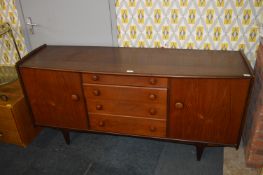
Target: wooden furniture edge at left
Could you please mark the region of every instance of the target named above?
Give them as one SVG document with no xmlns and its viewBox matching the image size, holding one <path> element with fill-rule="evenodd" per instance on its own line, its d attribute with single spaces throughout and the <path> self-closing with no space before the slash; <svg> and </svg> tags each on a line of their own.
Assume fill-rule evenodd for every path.
<svg viewBox="0 0 263 175">
<path fill-rule="evenodd" d="M 18 81 L 17 79 L 16 81 L 0 87 L 0 93 L 7 96 L 9 100 L 0 102 L 1 113 L 0 111 L 0 132 L 1 136 L 0 137 L 0 141 L 10 144 L 15 144 L 23 147 L 27 147 L 36 137 L 42 129 L 39 127 L 35 127 L 29 112 L 30 110 L 27 104 Z"/>
</svg>

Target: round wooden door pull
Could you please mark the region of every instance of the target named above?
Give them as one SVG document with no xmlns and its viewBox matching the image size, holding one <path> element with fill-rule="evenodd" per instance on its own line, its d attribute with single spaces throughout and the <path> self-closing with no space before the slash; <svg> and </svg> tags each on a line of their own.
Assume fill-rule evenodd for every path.
<svg viewBox="0 0 263 175">
<path fill-rule="evenodd" d="M 71 99 L 74 101 L 79 101 L 79 96 L 75 94 L 73 94 L 72 96 L 71 94 Z"/>
<path fill-rule="evenodd" d="M 105 126 L 105 122 L 104 121 L 100 121 L 99 124 L 100 128 L 101 127 Z"/>
<path fill-rule="evenodd" d="M 97 90 L 93 90 L 93 95 L 98 96 L 100 95 L 100 91 L 96 89 Z"/>
<path fill-rule="evenodd" d="M 99 76 L 97 75 L 92 75 L 92 80 L 94 81 L 98 81 L 99 80 Z"/>
<path fill-rule="evenodd" d="M 154 94 L 150 94 L 149 97 L 151 100 L 155 100 L 157 96 Z"/>
<path fill-rule="evenodd" d="M 155 132 L 156 131 L 156 127 L 152 126 L 151 125 L 150 130 L 151 132 Z"/>
<path fill-rule="evenodd" d="M 0 132 L 0 137 L 3 137 L 3 133 Z"/>
<path fill-rule="evenodd" d="M 151 85 L 155 85 L 157 82 L 156 78 L 150 78 L 149 82 Z"/>
<path fill-rule="evenodd" d="M 175 107 L 176 109 L 180 109 L 184 108 L 184 104 L 180 102 L 176 102 L 178 103 L 175 103 Z"/>
<path fill-rule="evenodd" d="M 151 115 L 155 115 L 157 112 L 155 108 L 150 108 L 149 113 Z"/>
<path fill-rule="evenodd" d="M 98 110 L 102 110 L 103 108 L 103 106 L 101 105 L 96 105 L 96 109 Z"/>
</svg>

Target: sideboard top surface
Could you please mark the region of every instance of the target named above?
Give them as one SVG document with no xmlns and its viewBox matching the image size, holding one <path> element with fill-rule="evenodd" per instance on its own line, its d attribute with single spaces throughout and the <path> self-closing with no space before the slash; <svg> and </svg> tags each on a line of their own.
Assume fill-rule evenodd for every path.
<svg viewBox="0 0 263 175">
<path fill-rule="evenodd" d="M 252 73 L 247 62 L 240 52 L 236 51 L 209 51 L 193 50 L 154 48 L 125 48 L 103 47 L 81 46 L 50 46 L 48 45 L 33 54 L 29 54 L 19 66 L 29 68 L 49 69 L 70 71 L 74 71 L 94 73 L 99 73 L 133 75 L 151 75 L 173 77 L 187 76 L 208 77 L 245 77 L 251 75 L 252 77 Z"/>
</svg>

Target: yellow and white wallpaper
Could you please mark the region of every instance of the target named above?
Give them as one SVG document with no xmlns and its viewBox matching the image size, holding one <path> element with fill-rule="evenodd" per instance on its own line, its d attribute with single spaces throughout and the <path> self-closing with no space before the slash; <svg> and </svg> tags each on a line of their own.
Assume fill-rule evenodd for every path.
<svg viewBox="0 0 263 175">
<path fill-rule="evenodd" d="M 15 0 L 0 0 L 0 24 L 2 24 L 7 22 L 11 25 L 13 33 L 15 37 L 21 56 L 24 56 L 27 52 L 25 45 L 25 41 L 22 33 L 21 24 L 18 18 L 18 15 L 17 10 L 15 4 Z M 15 49 L 12 39 L 9 35 L 5 35 L 1 37 L 0 38 L 0 65 L 11 65 L 15 64 L 18 59 L 18 55 Z"/>
<path fill-rule="evenodd" d="M 255 61 L 255 54 L 259 41 L 259 30 L 256 24 L 256 20 L 259 15 L 263 13 L 263 0 L 116 0 L 117 25 L 118 33 L 118 42 L 121 47 L 159 47 L 172 48 L 195 49 L 228 50 L 236 50 L 243 49 L 253 65 Z"/>
</svg>

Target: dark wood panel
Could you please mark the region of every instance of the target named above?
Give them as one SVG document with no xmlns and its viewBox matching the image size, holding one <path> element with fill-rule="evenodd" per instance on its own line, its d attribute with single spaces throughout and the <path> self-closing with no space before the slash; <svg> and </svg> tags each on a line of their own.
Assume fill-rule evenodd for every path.
<svg viewBox="0 0 263 175">
<path fill-rule="evenodd" d="M 31 67 L 45 69 L 65 70 L 80 71 L 92 73 L 102 73 L 119 74 L 153 76 L 151 75 L 160 76 L 164 76 L 171 77 L 175 76 L 212 77 L 242 77 L 246 74 L 253 74 L 248 68 L 248 64 L 243 60 L 245 59 L 240 52 L 234 51 L 218 51 L 170 49 L 146 48 L 115 48 L 111 47 L 65 46 L 46 46 L 39 50 L 35 53 L 30 55 L 29 58 L 23 61 L 20 66 L 27 67 Z"/>
<path fill-rule="evenodd" d="M 84 93 L 87 100 L 87 101 L 91 99 L 98 100 L 109 100 L 126 101 L 130 101 L 144 103 L 153 103 L 166 105 L 167 101 L 167 89 L 163 88 L 145 88 L 126 86 L 120 86 L 100 85 L 94 85 L 88 84 L 90 85 L 84 85 Z"/>
<path fill-rule="evenodd" d="M 156 120 L 152 119 L 136 118 L 132 117 L 107 115 L 101 115 L 93 114 L 89 116 L 90 118 L 90 129 L 96 131 L 110 132 L 123 134 L 138 135 L 153 137 L 165 137 L 166 133 L 166 120 Z"/>
<path fill-rule="evenodd" d="M 152 104 L 137 102 L 125 101 L 105 100 L 95 100 L 89 99 L 88 101 L 87 99 L 87 104 L 88 112 L 90 113 L 105 114 L 120 115 L 133 116 L 149 118 L 162 119 L 166 119 L 167 113 L 166 107 L 168 107 L 164 104 Z"/>
<path fill-rule="evenodd" d="M 133 86 L 152 87 L 163 87 L 167 88 L 167 78 L 150 77 L 134 76 L 128 76 L 114 75 L 94 74 L 82 74 L 83 82 L 83 83 L 94 84 L 114 85 L 120 85 Z"/>
<path fill-rule="evenodd" d="M 243 116 L 244 109 L 250 81 L 249 80 L 233 79 L 180 79 L 173 79 L 171 83 L 170 116 L 169 121 L 169 137 L 178 139 L 196 141 L 203 141 L 227 144 L 238 144 L 238 142 L 240 127 Z"/>
<path fill-rule="evenodd" d="M 62 128 L 85 129 L 87 128 L 87 118 L 83 94 L 82 95 L 81 77 L 79 73 L 46 70 L 32 69 L 21 68 L 20 70 L 22 78 L 25 88 L 29 100 L 36 124 Z"/>
</svg>

